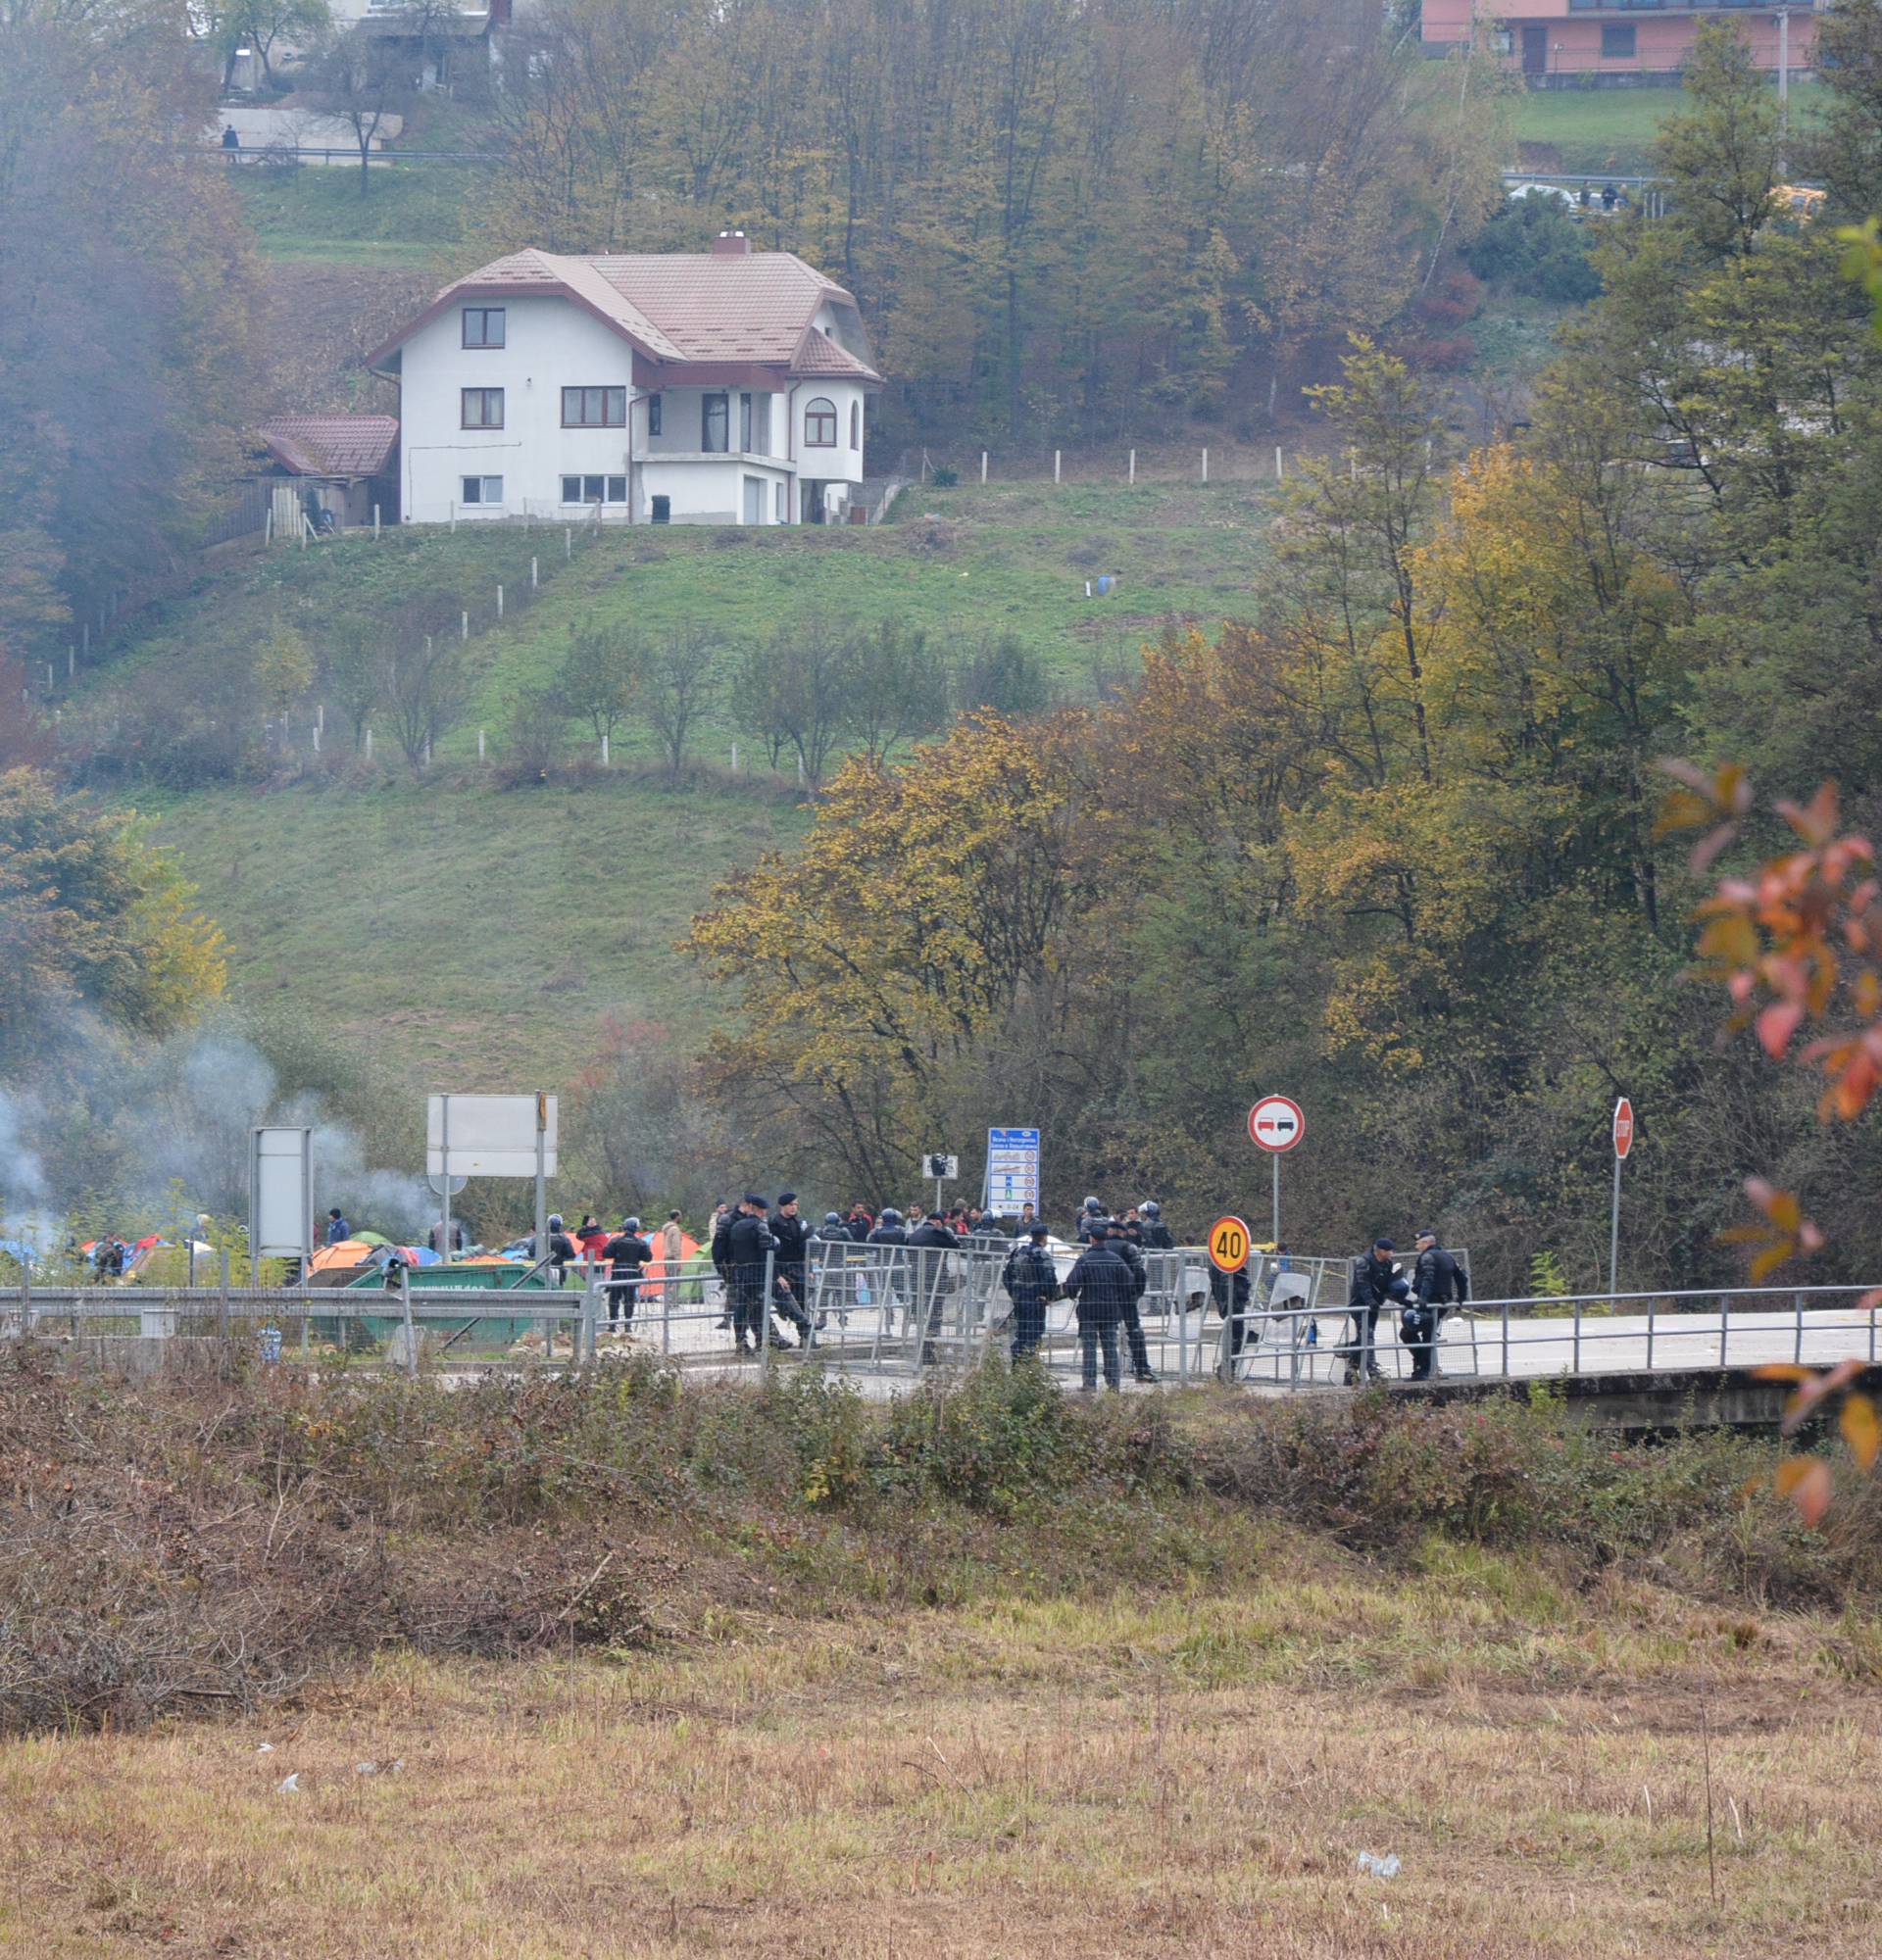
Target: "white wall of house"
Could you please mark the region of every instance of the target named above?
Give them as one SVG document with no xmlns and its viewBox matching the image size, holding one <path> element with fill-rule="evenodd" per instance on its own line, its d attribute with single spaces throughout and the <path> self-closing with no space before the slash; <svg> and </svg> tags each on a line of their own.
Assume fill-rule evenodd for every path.
<svg viewBox="0 0 1882 1960">
<path fill-rule="evenodd" d="M 562 477 L 626 475 L 626 427 L 564 428 L 561 390 L 574 386 L 626 388 L 631 401 L 631 350 L 625 341 L 579 309 L 557 297 L 513 297 L 469 305 L 504 307 L 506 344 L 500 348 L 464 348 L 463 306 L 454 304 L 406 342 L 401 359 L 401 446 L 406 522 L 446 522 L 453 513 L 466 519 L 531 514 L 549 518 L 565 511 Z M 463 427 L 462 390 L 502 388 L 503 428 Z M 497 501 L 466 498 L 464 477 L 502 483 Z"/>
<path fill-rule="evenodd" d="M 660 433 L 652 433 L 649 397 L 631 384 L 632 354 L 626 341 L 563 297 L 511 295 L 499 300 L 456 302 L 404 343 L 401 366 L 401 454 L 403 517 L 413 523 L 591 514 L 598 490 L 604 521 L 655 522 L 658 497 L 667 522 L 801 522 L 806 508 L 798 482 L 818 482 L 828 516 L 839 521 L 851 487 L 863 481 L 865 391 L 854 382 L 814 380 L 768 389 L 671 387 L 660 390 Z M 627 422 L 617 426 L 564 426 L 564 388 L 623 388 Z M 501 305 L 505 315 L 503 347 L 465 346 L 465 311 Z M 502 427 L 464 426 L 466 389 L 503 391 Z M 725 453 L 705 452 L 703 403 L 709 393 L 727 396 Z M 753 398 L 748 449 L 742 396 Z M 813 433 L 834 433 L 834 443 L 811 443 Z M 817 404 L 828 404 L 834 418 L 818 417 Z"/>
</svg>

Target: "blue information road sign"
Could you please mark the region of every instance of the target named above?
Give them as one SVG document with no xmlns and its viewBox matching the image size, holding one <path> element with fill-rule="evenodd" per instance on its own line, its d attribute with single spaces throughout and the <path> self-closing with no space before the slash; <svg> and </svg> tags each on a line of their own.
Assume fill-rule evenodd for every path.
<svg viewBox="0 0 1882 1960">
<path fill-rule="evenodd" d="M 1022 1204 L 1031 1202 L 1036 1208 L 1040 1201 L 1041 1131 L 1037 1128 L 991 1128 L 988 1135 L 986 1203 L 989 1209 L 1001 1215 L 1016 1213 Z"/>
</svg>

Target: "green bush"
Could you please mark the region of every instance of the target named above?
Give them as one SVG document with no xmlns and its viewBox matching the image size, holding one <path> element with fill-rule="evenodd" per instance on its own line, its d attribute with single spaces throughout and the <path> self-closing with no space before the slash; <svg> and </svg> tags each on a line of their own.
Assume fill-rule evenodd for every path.
<svg viewBox="0 0 1882 1960">
<path fill-rule="evenodd" d="M 1471 270 L 1481 278 L 1522 295 L 1563 302 L 1587 302 L 1598 296 L 1602 285 L 1590 256 L 1591 236 L 1554 197 L 1533 196 L 1509 200 L 1476 236 L 1463 255 Z"/>
</svg>

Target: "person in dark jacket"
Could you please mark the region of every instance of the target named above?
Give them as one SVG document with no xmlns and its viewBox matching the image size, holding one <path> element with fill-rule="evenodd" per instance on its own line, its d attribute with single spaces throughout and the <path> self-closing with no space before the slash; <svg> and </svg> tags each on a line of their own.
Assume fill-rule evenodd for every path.
<svg viewBox="0 0 1882 1960">
<path fill-rule="evenodd" d="M 866 1207 L 858 1201 L 850 1207 L 846 1223 L 849 1234 L 854 1243 L 867 1244 L 876 1223 Z"/>
<path fill-rule="evenodd" d="M 716 1327 L 721 1332 L 731 1326 L 730 1308 L 733 1289 L 729 1246 L 731 1229 L 744 1208 L 742 1203 L 735 1207 L 722 1200 L 717 1204 L 708 1229 L 709 1257 L 718 1282 L 721 1312 Z"/>
<path fill-rule="evenodd" d="M 1073 1242 L 1082 1245 L 1092 1242 L 1092 1227 L 1108 1218 L 1107 1208 L 1095 1195 L 1086 1199 L 1073 1228 L 1072 1235 Z"/>
<path fill-rule="evenodd" d="M 552 1285 L 557 1288 L 566 1287 L 568 1266 L 577 1257 L 577 1248 L 566 1230 L 564 1220 L 560 1214 L 551 1214 L 547 1222 L 547 1256 Z M 524 1243 L 525 1255 L 533 1261 L 539 1258 L 535 1237 L 532 1233 Z"/>
<path fill-rule="evenodd" d="M 727 1257 L 731 1283 L 731 1306 L 736 1345 L 740 1352 L 758 1352 L 766 1323 L 766 1254 L 775 1252 L 777 1244 L 767 1219 L 767 1201 L 760 1196 L 746 1195 L 727 1236 Z"/>
<path fill-rule="evenodd" d="M 772 1294 L 773 1303 L 780 1316 L 797 1329 L 800 1349 L 813 1346 L 814 1331 L 808 1311 L 808 1249 L 812 1233 L 800 1213 L 797 1193 L 781 1193 L 772 1216 L 771 1229 L 778 1243 Z"/>
<path fill-rule="evenodd" d="M 943 1300 L 953 1287 L 948 1253 L 959 1251 L 962 1242 L 937 1209 L 908 1236 L 915 1312 L 922 1331 L 921 1365 L 932 1366 L 936 1359 L 934 1341 L 940 1330 Z"/>
<path fill-rule="evenodd" d="M 1141 1245 L 1148 1250 L 1175 1250 L 1176 1242 L 1170 1229 L 1164 1219 L 1161 1203 L 1154 1200 L 1145 1200 L 1139 1208 L 1142 1221 Z"/>
<path fill-rule="evenodd" d="M 1385 1378 L 1375 1359 L 1376 1325 L 1380 1309 L 1391 1301 L 1409 1299 L 1411 1289 L 1394 1267 L 1395 1243 L 1381 1236 L 1353 1263 L 1349 1294 L 1352 1338 L 1337 1350 L 1345 1363 L 1345 1381 L 1349 1386 L 1358 1383 L 1362 1374 L 1374 1381 Z"/>
<path fill-rule="evenodd" d="M 1438 1374 L 1436 1363 L 1438 1339 L 1446 1305 L 1468 1301 L 1468 1277 L 1454 1255 L 1442 1246 L 1436 1233 L 1426 1227 L 1416 1235 L 1417 1255 L 1412 1284 L 1412 1301 L 1403 1316 L 1401 1334 L 1412 1350 L 1412 1380 L 1431 1380 Z"/>
<path fill-rule="evenodd" d="M 1022 1240 L 1029 1239 L 1032 1227 L 1037 1220 L 1036 1206 L 1030 1201 L 1025 1201 L 1021 1205 L 1014 1235 Z"/>
<path fill-rule="evenodd" d="M 1154 1384 L 1157 1379 L 1149 1364 L 1146 1339 L 1141 1317 L 1140 1304 L 1148 1287 L 1149 1274 L 1147 1261 L 1129 1224 L 1113 1221 L 1108 1236 L 1108 1243 L 1129 1269 L 1131 1277 L 1131 1296 L 1123 1311 L 1122 1321 L 1135 1380 L 1142 1385 Z"/>
<path fill-rule="evenodd" d="M 606 1240 L 601 1256 L 608 1261 L 609 1329 L 611 1333 L 631 1331 L 645 1266 L 652 1262 L 654 1255 L 650 1243 L 642 1236 L 639 1219 L 631 1216 L 623 1220 L 619 1232 Z"/>
<path fill-rule="evenodd" d="M 327 1216 L 324 1242 L 329 1246 L 341 1244 L 351 1236 L 350 1228 L 339 1207 L 331 1207 Z"/>
<path fill-rule="evenodd" d="M 1246 1261 L 1232 1274 L 1224 1273 L 1212 1262 L 1210 1269 L 1210 1291 L 1212 1302 L 1223 1318 L 1225 1339 L 1218 1372 L 1222 1380 L 1232 1382 L 1235 1378 L 1238 1359 L 1245 1347 L 1253 1347 L 1260 1338 L 1260 1324 L 1247 1318 L 1252 1297 L 1252 1285 Z"/>
<path fill-rule="evenodd" d="M 1088 1394 L 1096 1390 L 1099 1351 L 1102 1346 L 1106 1386 L 1114 1393 L 1122 1388 L 1118 1329 L 1131 1297 L 1132 1281 L 1130 1269 L 1109 1243 L 1109 1223 L 1099 1217 L 1089 1224 L 1089 1240 L 1064 1283 L 1064 1292 L 1076 1301 L 1082 1355 L 1082 1390 Z"/>
<path fill-rule="evenodd" d="M 1002 1284 L 1013 1303 L 1011 1359 L 1015 1364 L 1038 1351 L 1045 1335 L 1047 1305 L 1061 1295 L 1056 1265 L 1046 1244 L 1049 1228 L 1035 1220 L 1023 1240 L 1011 1251 L 1002 1274 Z"/>
</svg>

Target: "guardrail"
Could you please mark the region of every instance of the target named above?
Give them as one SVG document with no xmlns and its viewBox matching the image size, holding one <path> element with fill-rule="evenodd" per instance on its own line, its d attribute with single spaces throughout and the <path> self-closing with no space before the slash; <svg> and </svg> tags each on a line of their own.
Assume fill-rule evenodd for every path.
<svg viewBox="0 0 1882 1960">
<path fill-rule="evenodd" d="M 362 158 L 358 146 L 332 147 L 280 144 L 263 144 L 227 149 L 213 141 L 208 146 L 234 166 L 279 167 L 288 161 L 344 164 L 358 168 Z M 371 148 L 367 153 L 368 164 L 442 163 L 495 166 L 503 162 L 501 154 L 482 152 L 454 152 Z"/>
<path fill-rule="evenodd" d="M 691 1375 L 769 1374 L 784 1356 L 801 1356 L 834 1374 L 892 1386 L 974 1366 L 1018 1332 L 1001 1281 L 1008 1250 L 1001 1244 L 946 1251 L 876 1246 L 825 1249 L 801 1269 L 767 1261 L 719 1275 L 705 1259 L 618 1281 L 603 1267 L 571 1270 L 566 1287 L 412 1286 L 406 1274 L 390 1289 L 38 1287 L 0 1290 L 0 1337 L 97 1339 L 105 1358 L 114 1340 L 253 1342 L 266 1358 L 372 1355 L 408 1371 L 458 1366 L 495 1338 L 501 1363 L 520 1364 L 541 1337 L 543 1358 L 578 1367 L 636 1352 Z M 1443 1375 L 1513 1380 L 1877 1359 L 1882 1318 L 1857 1287 L 1768 1287 L 1484 1300 L 1446 1311 L 1430 1360 Z M 1427 1350 L 1405 1336 L 1394 1304 L 1368 1329 L 1346 1303 L 1346 1259 L 1254 1257 L 1246 1305 L 1224 1317 L 1225 1292 L 1200 1248 L 1146 1253 L 1149 1283 L 1135 1315 L 1140 1337 L 1123 1321 L 1126 1366 L 1177 1387 L 1213 1377 L 1275 1394 L 1328 1388 L 1371 1372 L 1391 1383 L 1416 1378 Z M 1073 1305 L 1063 1298 L 1046 1305 L 1036 1352 L 1049 1371 L 1082 1376 L 1084 1358 Z M 1059 1252 L 1062 1279 L 1073 1254 Z"/>
</svg>

